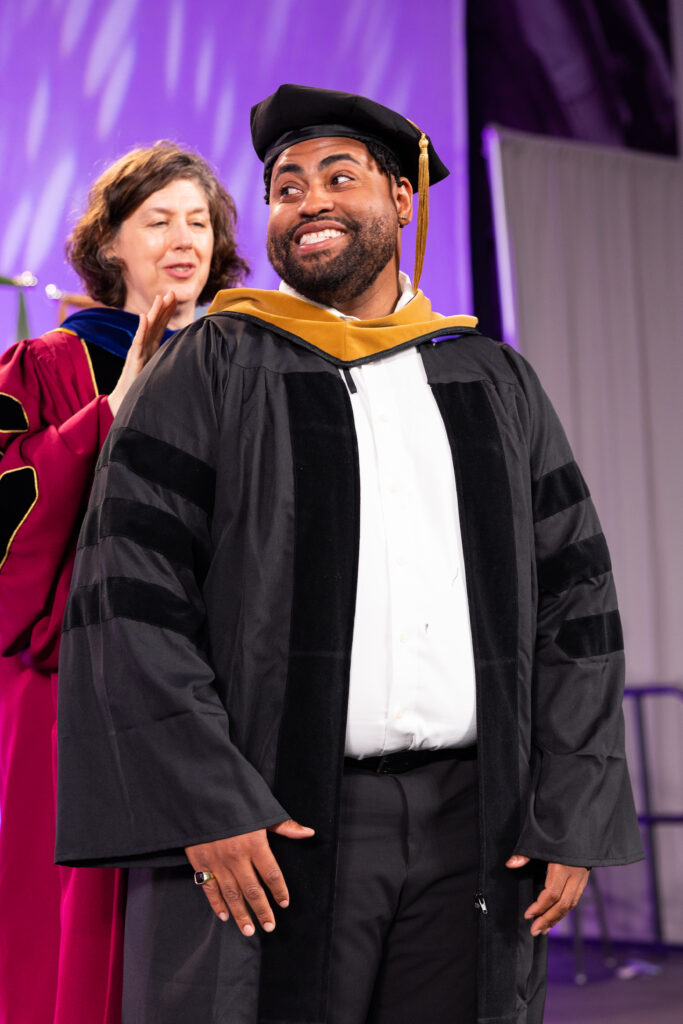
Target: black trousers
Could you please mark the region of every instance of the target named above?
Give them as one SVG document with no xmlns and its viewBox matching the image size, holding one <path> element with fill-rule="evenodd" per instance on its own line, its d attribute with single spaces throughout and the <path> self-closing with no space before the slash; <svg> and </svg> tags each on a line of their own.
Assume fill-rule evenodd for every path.
<svg viewBox="0 0 683 1024">
<path fill-rule="evenodd" d="M 474 899 L 477 886 L 478 833 L 477 822 L 476 761 L 441 761 L 397 775 L 378 775 L 356 770 L 345 772 L 342 794 L 339 862 L 333 938 L 328 1024 L 476 1024 L 476 941 L 477 923 Z"/>
</svg>

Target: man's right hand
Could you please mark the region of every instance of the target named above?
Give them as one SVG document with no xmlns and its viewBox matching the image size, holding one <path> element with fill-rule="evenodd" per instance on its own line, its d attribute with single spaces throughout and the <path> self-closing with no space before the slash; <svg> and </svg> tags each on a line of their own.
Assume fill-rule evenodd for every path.
<svg viewBox="0 0 683 1024">
<path fill-rule="evenodd" d="M 186 847 L 185 852 L 194 870 L 210 872 L 214 877 L 202 886 L 212 909 L 222 921 L 227 921 L 231 913 L 243 935 L 252 936 L 255 930 L 249 908 L 253 911 L 262 927 L 267 933 L 275 929 L 274 913 L 263 886 L 265 885 L 278 905 L 284 908 L 289 905 L 289 895 L 284 877 L 270 848 L 267 831 L 292 839 L 305 839 L 314 835 L 314 830 L 288 819 L 277 825 L 213 842 Z"/>
</svg>

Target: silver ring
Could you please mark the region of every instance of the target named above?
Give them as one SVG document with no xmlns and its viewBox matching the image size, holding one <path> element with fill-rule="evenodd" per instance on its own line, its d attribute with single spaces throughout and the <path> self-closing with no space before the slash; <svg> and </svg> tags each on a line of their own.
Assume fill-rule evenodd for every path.
<svg viewBox="0 0 683 1024">
<path fill-rule="evenodd" d="M 202 886 L 215 877 L 212 872 L 206 871 L 195 871 L 194 876 L 194 884 L 197 885 Z"/>
</svg>

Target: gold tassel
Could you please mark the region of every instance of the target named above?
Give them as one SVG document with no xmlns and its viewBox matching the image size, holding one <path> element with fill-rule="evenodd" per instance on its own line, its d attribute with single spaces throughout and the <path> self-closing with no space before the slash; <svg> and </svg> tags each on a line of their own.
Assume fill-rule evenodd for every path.
<svg viewBox="0 0 683 1024">
<path fill-rule="evenodd" d="M 424 262 L 429 216 L 429 156 L 428 149 L 429 143 L 425 133 L 421 132 L 419 143 L 420 151 L 418 173 L 418 209 L 416 229 L 416 241 L 414 270 L 412 286 L 414 292 L 417 292 Z"/>
</svg>

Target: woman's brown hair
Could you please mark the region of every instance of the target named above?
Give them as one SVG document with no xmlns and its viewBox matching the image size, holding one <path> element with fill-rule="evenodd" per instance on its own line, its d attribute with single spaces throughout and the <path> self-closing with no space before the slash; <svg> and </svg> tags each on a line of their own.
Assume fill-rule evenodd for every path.
<svg viewBox="0 0 683 1024">
<path fill-rule="evenodd" d="M 90 189 L 88 207 L 67 240 L 66 249 L 67 258 L 82 279 L 90 296 L 108 306 L 121 307 L 125 304 L 126 290 L 123 274 L 124 264 L 119 258 L 105 255 L 120 226 L 149 196 L 177 179 L 192 179 L 200 185 L 207 197 L 214 237 L 214 246 L 208 279 L 198 299 L 199 304 L 208 303 L 219 289 L 237 285 L 249 274 L 249 265 L 238 254 L 235 239 L 236 209 L 233 200 L 220 183 L 207 163 L 199 155 L 183 150 L 170 141 L 161 141 L 151 147 L 134 149 L 123 156 L 103 172 Z"/>
</svg>

